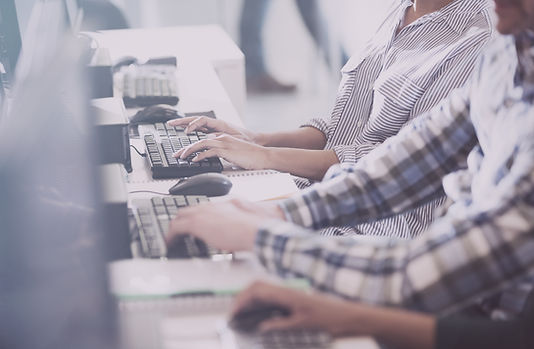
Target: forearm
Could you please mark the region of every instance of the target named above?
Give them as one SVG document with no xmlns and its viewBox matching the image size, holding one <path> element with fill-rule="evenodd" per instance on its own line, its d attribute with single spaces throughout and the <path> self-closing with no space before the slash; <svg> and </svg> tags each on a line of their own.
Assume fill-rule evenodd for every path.
<svg viewBox="0 0 534 349">
<path fill-rule="evenodd" d="M 515 278 L 534 270 L 534 256 L 522 253 L 518 246 L 525 246 L 534 241 L 531 232 L 533 228 L 532 212 L 528 197 L 530 188 L 524 188 L 526 192 L 506 191 L 511 194 L 510 202 L 504 201 L 497 207 L 477 212 L 455 207 L 454 214 L 450 214 L 432 226 L 430 230 L 415 239 L 390 246 L 373 245 L 346 238 L 328 238 L 310 235 L 310 231 L 288 223 L 270 224 L 258 232 L 255 244 L 255 250 L 261 262 L 270 270 L 282 275 L 294 275 L 308 279 L 316 288 L 353 300 L 382 305 L 395 305 L 442 314 L 450 312 L 491 290 L 496 291 Z M 472 280 L 451 292 L 449 285 L 442 280 L 456 281 L 466 279 Z M 515 260 L 514 266 L 504 269 L 494 267 L 509 260 Z M 441 256 L 455 255 L 454 262 Z M 420 281 L 421 275 L 425 275 L 424 283 Z M 434 296 L 440 294 L 439 300 Z"/>
<path fill-rule="evenodd" d="M 422 314 L 414 312 L 390 308 L 372 306 L 357 302 L 351 302 L 327 299 L 323 296 L 312 303 L 324 312 L 324 316 L 317 319 L 317 327 L 323 328 L 335 337 L 351 337 L 364 336 L 373 337 L 382 344 L 400 349 L 430 349 L 434 348 L 436 328 L 436 319 L 432 316 Z"/>
<path fill-rule="evenodd" d="M 322 131 L 312 127 L 303 127 L 296 130 L 287 131 L 272 133 L 257 133 L 254 140 L 258 144 L 268 147 L 280 147 L 295 148 L 315 150 L 322 150 L 326 144 L 326 137 Z"/>
<path fill-rule="evenodd" d="M 264 148 L 267 154 L 266 159 L 266 168 L 274 169 L 279 171 L 291 173 L 295 175 L 316 180 L 321 180 L 328 169 L 334 164 L 338 163 L 338 159 L 334 151 L 330 150 L 313 150 L 286 148 Z"/>
<path fill-rule="evenodd" d="M 465 166 L 467 156 L 476 144 L 477 139 L 473 126 L 468 117 L 468 107 L 454 99 L 439 109 L 440 112 L 421 118 L 420 122 L 413 123 L 391 139 L 354 164 L 342 165 L 345 173 L 332 180 L 327 180 L 295 195 L 281 204 L 287 219 L 300 225 L 316 229 L 320 229 L 329 226 L 339 226 L 364 223 L 403 213 L 421 206 L 443 194 L 442 179 L 445 175 Z M 456 110 L 446 110 L 447 106 Z"/>
<path fill-rule="evenodd" d="M 435 347 L 436 320 L 434 317 L 413 312 L 374 307 L 369 307 L 364 313 L 367 317 L 361 321 L 366 323 L 368 333 L 361 333 L 364 335 L 370 335 L 380 342 L 382 342 L 399 349 L 431 349 Z"/>
</svg>

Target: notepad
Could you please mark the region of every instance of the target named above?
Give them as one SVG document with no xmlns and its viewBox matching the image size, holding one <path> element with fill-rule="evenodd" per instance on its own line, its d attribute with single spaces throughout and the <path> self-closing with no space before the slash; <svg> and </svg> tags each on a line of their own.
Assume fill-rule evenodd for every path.
<svg viewBox="0 0 534 349">
<path fill-rule="evenodd" d="M 232 182 L 233 186 L 229 194 L 230 197 L 240 198 L 255 202 L 259 201 L 283 199 L 288 197 L 297 192 L 298 190 L 293 178 L 290 174 L 271 170 L 258 170 L 256 171 L 239 171 L 225 172 Z"/>
<path fill-rule="evenodd" d="M 299 190 L 290 174 L 271 170 L 257 170 L 249 171 L 239 170 L 237 171 L 233 170 L 231 171 L 225 171 L 222 173 L 229 177 L 233 185 L 228 195 L 221 197 L 215 197 L 210 199 L 213 201 L 223 201 L 232 198 L 238 198 L 256 202 L 261 201 L 282 199 L 290 196 Z M 137 193 L 141 194 L 145 193 L 152 196 L 155 194 L 167 194 L 169 188 L 175 184 L 179 179 L 155 180 L 144 177 L 129 175 L 127 186 L 129 193 Z"/>
</svg>

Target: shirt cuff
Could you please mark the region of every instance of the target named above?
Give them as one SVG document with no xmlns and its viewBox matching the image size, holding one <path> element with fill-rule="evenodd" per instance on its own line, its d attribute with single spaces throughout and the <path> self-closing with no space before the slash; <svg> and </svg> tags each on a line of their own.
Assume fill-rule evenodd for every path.
<svg viewBox="0 0 534 349">
<path fill-rule="evenodd" d="M 309 120 L 305 123 L 299 126 L 302 128 L 303 127 L 312 127 L 317 129 L 321 132 L 328 138 L 328 135 L 329 123 L 327 120 L 319 118 L 315 118 Z"/>
<path fill-rule="evenodd" d="M 291 254 L 287 253 L 287 247 L 293 236 L 298 235 L 296 232 L 299 228 L 290 223 L 270 220 L 261 226 L 256 235 L 254 251 L 262 265 L 268 270 L 276 273 L 280 275 L 287 275 L 291 263 Z"/>
<path fill-rule="evenodd" d="M 306 197 L 307 197 L 314 191 L 312 187 L 302 190 L 297 194 L 287 199 L 283 200 L 278 203 L 279 208 L 281 209 L 284 215 L 285 220 L 300 226 L 310 228 L 314 226 L 314 222 L 311 210 L 308 206 Z"/>
</svg>

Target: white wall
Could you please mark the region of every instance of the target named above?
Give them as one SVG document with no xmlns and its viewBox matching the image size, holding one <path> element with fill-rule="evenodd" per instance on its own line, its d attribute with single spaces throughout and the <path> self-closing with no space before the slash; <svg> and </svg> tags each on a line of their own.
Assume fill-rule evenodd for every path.
<svg viewBox="0 0 534 349">
<path fill-rule="evenodd" d="M 325 69 L 313 43 L 306 30 L 299 16 L 293 0 L 272 0 L 273 3 L 268 14 L 265 30 L 265 43 L 266 61 L 273 74 L 282 80 L 298 82 L 302 85 L 313 84 L 314 79 L 310 76 Z M 238 24 L 243 0 L 114 0 L 114 2 L 123 7 L 132 25 L 136 27 L 145 27 L 196 24 L 218 23 L 224 27 L 234 39 L 238 43 Z M 394 0 L 365 1 L 361 0 L 322 0 L 321 6 L 324 11 L 333 38 L 337 38 L 349 54 L 360 49 L 369 38 L 384 17 L 385 10 Z"/>
</svg>

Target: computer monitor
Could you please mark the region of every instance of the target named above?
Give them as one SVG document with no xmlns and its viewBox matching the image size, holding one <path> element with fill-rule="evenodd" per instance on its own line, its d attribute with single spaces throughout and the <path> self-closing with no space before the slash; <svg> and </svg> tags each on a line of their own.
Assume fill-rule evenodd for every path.
<svg viewBox="0 0 534 349">
<path fill-rule="evenodd" d="M 94 128 L 88 115 L 89 103 L 85 88 L 86 82 L 80 62 L 81 54 L 72 39 L 65 35 L 65 28 L 51 24 L 64 14 L 58 1 L 40 1 L 30 21 L 28 37 L 39 38 L 39 43 L 26 49 L 21 55 L 19 63 L 23 72 L 16 81 L 8 117 L 1 119 L 0 127 L 0 348 L 92 348 L 117 348 L 115 306 L 108 290 L 106 269 L 108 237 L 101 225 L 101 210 L 95 152 Z"/>
<path fill-rule="evenodd" d="M 12 82 L 14 73 L 20 52 L 22 43 L 17 13 L 14 0 L 0 0 L 0 60 L 1 84 L 6 88 L 8 88 Z"/>
<path fill-rule="evenodd" d="M 75 33 L 79 32 L 83 19 L 83 9 L 79 5 L 79 0 L 64 0 L 65 7 L 66 17 L 68 24 L 73 32 Z"/>
</svg>

